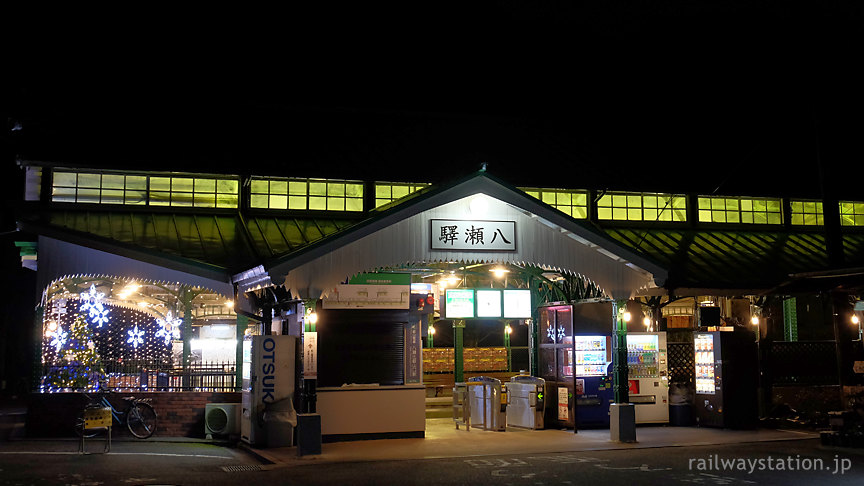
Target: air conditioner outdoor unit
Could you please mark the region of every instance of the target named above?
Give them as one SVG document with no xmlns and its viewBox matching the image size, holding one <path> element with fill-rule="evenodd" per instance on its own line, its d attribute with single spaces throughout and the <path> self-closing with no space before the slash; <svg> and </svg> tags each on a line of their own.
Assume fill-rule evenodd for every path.
<svg viewBox="0 0 864 486">
<path fill-rule="evenodd" d="M 241 403 L 207 403 L 205 406 L 205 435 L 207 439 L 211 439 L 215 436 L 222 437 L 239 436 L 240 430 L 240 425 Z"/>
</svg>

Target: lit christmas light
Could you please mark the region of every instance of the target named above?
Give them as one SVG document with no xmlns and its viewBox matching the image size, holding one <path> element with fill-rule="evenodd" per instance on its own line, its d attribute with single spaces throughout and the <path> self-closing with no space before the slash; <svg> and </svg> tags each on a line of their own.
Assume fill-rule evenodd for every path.
<svg viewBox="0 0 864 486">
<path fill-rule="evenodd" d="M 49 332 L 48 337 L 53 338 L 50 345 L 55 347 L 55 352 L 59 352 L 64 345 L 68 337 L 68 333 L 58 326 L 53 332 Z"/>
<path fill-rule="evenodd" d="M 82 302 L 78 310 L 83 313 L 87 312 L 93 323 L 97 325 L 97 327 L 101 328 L 103 324 L 108 323 L 108 311 L 103 305 L 102 300 L 106 294 L 96 291 L 95 284 L 91 284 L 91 289 L 87 292 L 80 293 L 80 298 Z"/>
<path fill-rule="evenodd" d="M 163 337 L 166 346 L 170 344 L 172 339 L 179 339 L 180 335 L 180 327 L 182 323 L 182 319 L 178 317 L 174 318 L 171 311 L 168 311 L 164 319 L 157 318 L 156 321 L 160 328 L 155 334 L 158 337 Z"/>
<path fill-rule="evenodd" d="M 137 324 L 133 330 L 126 331 L 130 337 L 126 341 L 134 346 L 132 347 L 137 349 L 139 344 L 143 345 L 144 341 L 143 338 L 144 334 L 144 330 L 139 330 Z"/>
</svg>

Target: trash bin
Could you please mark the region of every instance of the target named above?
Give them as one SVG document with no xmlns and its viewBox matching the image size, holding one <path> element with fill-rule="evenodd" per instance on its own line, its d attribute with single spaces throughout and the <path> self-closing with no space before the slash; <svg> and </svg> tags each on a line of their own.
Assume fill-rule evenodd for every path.
<svg viewBox="0 0 864 486">
<path fill-rule="evenodd" d="M 506 430 L 506 397 L 500 380 L 492 377 L 480 376 L 469 378 L 468 383 L 482 383 L 482 386 L 475 386 L 469 387 L 469 393 L 471 420 L 471 426 L 479 426 L 486 430 L 502 431 Z"/>
<path fill-rule="evenodd" d="M 293 405 L 291 396 L 282 400 L 266 404 L 263 416 L 267 447 L 289 447 L 293 445 L 294 430 L 297 425 L 297 415 Z"/>
</svg>

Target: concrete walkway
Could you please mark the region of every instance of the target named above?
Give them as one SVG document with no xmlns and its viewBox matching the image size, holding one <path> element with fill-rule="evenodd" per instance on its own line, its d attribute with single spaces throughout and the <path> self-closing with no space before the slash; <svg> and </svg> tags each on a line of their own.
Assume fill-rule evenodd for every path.
<svg viewBox="0 0 864 486">
<path fill-rule="evenodd" d="M 660 447 L 678 447 L 820 438 L 817 432 L 766 429 L 750 430 L 735 430 L 689 427 L 657 426 L 642 426 L 637 428 L 637 442 L 630 444 L 611 441 L 609 429 L 581 430 L 575 435 L 572 430 L 530 430 L 510 428 L 502 433 L 473 428 L 469 432 L 462 427 L 457 431 L 451 418 L 426 419 L 426 439 L 394 439 L 328 443 L 322 444 L 322 455 L 298 457 L 296 447 L 274 448 L 245 448 L 265 463 L 291 465 L 388 460 L 425 459 L 536 453 L 546 453 Z"/>
</svg>

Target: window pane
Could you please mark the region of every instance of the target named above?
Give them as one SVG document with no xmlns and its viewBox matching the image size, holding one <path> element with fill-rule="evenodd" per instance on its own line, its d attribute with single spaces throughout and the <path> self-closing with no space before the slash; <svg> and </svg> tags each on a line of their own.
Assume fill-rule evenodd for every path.
<svg viewBox="0 0 864 486">
<path fill-rule="evenodd" d="M 107 174 L 102 176 L 102 187 L 108 189 L 124 189 L 124 181 L 125 177 L 121 175 Z"/>
<path fill-rule="evenodd" d="M 612 198 L 612 203 L 613 207 L 620 208 L 625 208 L 627 204 L 627 196 L 621 195 L 613 195 Z"/>
<path fill-rule="evenodd" d="M 235 180 L 229 180 L 221 179 L 217 181 L 217 192 L 221 194 L 238 194 L 239 185 L 239 181 Z"/>
<path fill-rule="evenodd" d="M 269 200 L 269 209 L 287 209 L 288 205 L 288 196 L 282 195 L 270 195 Z"/>
<path fill-rule="evenodd" d="M 52 200 L 58 202 L 75 202 L 76 189 L 74 188 L 54 187 L 52 190 Z"/>
<path fill-rule="evenodd" d="M 635 221 L 642 220 L 642 210 L 640 209 L 628 209 L 627 212 L 627 216 L 628 220 Z"/>
<path fill-rule="evenodd" d="M 176 191 L 187 192 L 192 192 L 194 180 L 192 178 L 174 177 L 171 182 L 172 186 L 171 187 L 172 192 L 178 192 Z"/>
<path fill-rule="evenodd" d="M 269 185 L 268 181 L 260 180 L 253 179 L 251 182 L 250 191 L 253 194 L 269 194 Z"/>
<path fill-rule="evenodd" d="M 321 197 L 309 196 L 309 205 L 308 209 L 313 210 L 326 210 L 326 197 Z"/>
<path fill-rule="evenodd" d="M 399 199 L 408 195 L 409 193 L 409 188 L 404 186 L 393 186 L 392 191 L 392 196 L 394 200 Z"/>
<path fill-rule="evenodd" d="M 627 198 L 627 206 L 632 208 L 641 207 L 641 202 L 642 198 L 641 195 L 628 195 Z"/>
<path fill-rule="evenodd" d="M 712 222 L 712 212 L 709 210 L 700 210 L 699 213 L 699 221 L 702 222 Z"/>
<path fill-rule="evenodd" d="M 101 184 L 101 174 L 90 174 L 78 173 L 78 187 L 95 188 L 99 188 Z"/>
<path fill-rule="evenodd" d="M 347 198 L 346 201 L 346 211 L 363 211 L 363 200 L 360 198 Z"/>
<path fill-rule="evenodd" d="M 170 184 L 171 180 L 167 177 L 150 177 L 150 187 L 151 191 L 170 191 L 171 187 Z"/>
<path fill-rule="evenodd" d="M 205 193 L 196 193 L 194 196 L 194 207 L 215 207 L 215 201 L 216 199 L 215 194 Z M 214 187 L 215 190 L 215 184 Z"/>
<path fill-rule="evenodd" d="M 137 205 L 141 205 L 146 204 L 146 191 L 142 190 L 126 190 L 125 193 L 125 204 Z"/>
<path fill-rule="evenodd" d="M 327 184 L 327 195 L 330 196 L 340 197 L 340 196 L 344 197 L 345 193 L 345 187 L 344 183 L 339 183 L 331 182 Z"/>
<path fill-rule="evenodd" d="M 561 205 L 565 205 L 569 206 L 571 203 L 571 194 L 562 192 L 557 194 L 557 204 Z"/>
<path fill-rule="evenodd" d="M 289 209 L 299 210 L 303 210 L 307 209 L 307 198 L 304 196 L 289 196 Z"/>
<path fill-rule="evenodd" d="M 598 204 L 598 206 L 603 207 L 611 207 L 612 205 L 612 198 L 611 196 L 607 194 L 608 195 L 604 195 L 599 199 Z"/>
<path fill-rule="evenodd" d="M 353 183 L 347 183 L 346 186 L 346 196 L 351 197 L 355 197 L 362 198 L 363 194 L 363 184 Z"/>
<path fill-rule="evenodd" d="M 307 195 L 307 183 L 304 181 L 289 181 L 289 194 L 294 195 Z"/>
<path fill-rule="evenodd" d="M 326 196 L 327 183 L 321 182 L 315 182 L 309 181 L 309 195 L 320 196 Z"/>
<path fill-rule="evenodd" d="M 149 204 L 156 206 L 168 206 L 170 203 L 170 192 L 150 191 Z"/>
<path fill-rule="evenodd" d="M 171 192 L 171 206 L 178 207 L 193 207 L 193 199 L 191 193 L 176 192 Z"/>
<path fill-rule="evenodd" d="M 608 220 L 612 219 L 612 212 L 611 208 L 598 208 L 597 213 L 598 211 L 598 218 L 604 220 Z"/>
<path fill-rule="evenodd" d="M 268 208 L 268 201 L 269 197 L 267 195 L 257 194 L 252 194 L 250 197 L 250 207 L 255 208 Z"/>
<path fill-rule="evenodd" d="M 627 212 L 626 208 L 619 208 L 615 207 L 617 208 L 613 208 L 613 220 L 626 220 L 627 216 Z"/>
<path fill-rule="evenodd" d="M 542 201 L 547 204 L 551 205 L 555 205 L 556 199 L 555 193 L 549 192 L 543 192 L 542 195 Z"/>
<path fill-rule="evenodd" d="M 288 181 L 272 180 L 274 181 L 270 181 L 270 194 L 288 195 Z"/>
<path fill-rule="evenodd" d="M 389 197 L 388 199 L 376 199 L 375 202 L 375 208 L 381 207 L 382 206 L 390 202 L 390 201 Z"/>
<path fill-rule="evenodd" d="M 387 185 L 380 184 L 376 184 L 375 190 L 375 194 L 376 198 L 388 199 L 391 198 L 391 186 Z"/>
<path fill-rule="evenodd" d="M 573 194 L 573 205 L 576 206 L 587 206 L 587 195 L 583 193 L 575 193 L 577 194 Z"/>
<path fill-rule="evenodd" d="M 218 194 L 216 199 L 217 207 L 222 208 L 238 208 L 238 194 Z"/>
<path fill-rule="evenodd" d="M 147 189 L 147 176 L 125 176 L 125 185 L 126 189 L 143 190 Z"/>
<path fill-rule="evenodd" d="M 100 189 L 79 188 L 77 195 L 77 202 L 82 203 L 99 203 L 100 197 Z"/>
<path fill-rule="evenodd" d="M 195 192 L 200 192 L 215 193 L 216 187 L 216 183 L 215 179 L 194 179 L 194 188 Z"/>
<path fill-rule="evenodd" d="M 344 211 L 345 207 L 345 199 L 340 197 L 327 197 L 327 210 Z"/>
<path fill-rule="evenodd" d="M 55 172 L 53 178 L 53 185 L 58 186 L 75 187 L 76 185 L 77 176 L 75 173 L 65 172 Z"/>
<path fill-rule="evenodd" d="M 101 203 L 106 204 L 123 204 L 124 192 L 123 190 L 103 190 L 101 197 Z"/>
<path fill-rule="evenodd" d="M 573 207 L 572 214 L 573 217 L 579 219 L 586 219 L 587 217 L 587 208 L 576 206 L 578 207 Z"/>
</svg>

